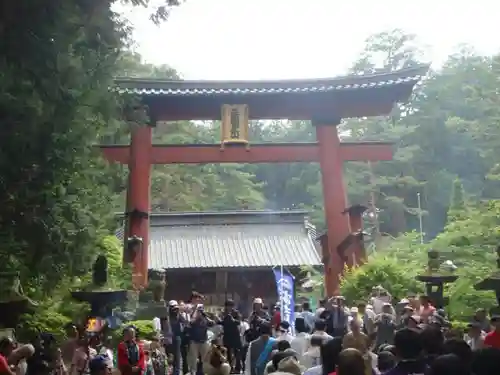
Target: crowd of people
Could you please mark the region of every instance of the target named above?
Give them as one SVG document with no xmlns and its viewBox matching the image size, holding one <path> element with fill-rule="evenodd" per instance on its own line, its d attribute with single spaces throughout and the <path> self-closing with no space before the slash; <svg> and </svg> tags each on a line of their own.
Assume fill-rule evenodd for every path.
<svg viewBox="0 0 500 375">
<path fill-rule="evenodd" d="M 143 339 L 135 326 L 125 326 L 121 343 L 113 345 L 103 334 L 83 333 L 74 325 L 68 325 L 69 340 L 59 347 L 51 334 L 42 334 L 30 345 L 17 345 L 13 339 L 5 337 L 0 340 L 0 374 L 39 375 L 103 375 L 112 373 L 126 375 L 228 375 L 232 373 L 248 375 L 472 375 L 500 375 L 500 316 L 490 316 L 480 308 L 469 324 L 466 332 L 457 331 L 448 321 L 445 312 L 434 307 L 428 297 L 410 295 L 397 303 L 392 303 L 390 295 L 380 288 L 374 288 L 372 296 L 349 307 L 342 296 L 322 300 L 314 312 L 307 301 L 296 308 L 294 324 L 281 320 L 280 307 L 271 305 L 267 307 L 259 297 L 254 300 L 252 312 L 240 314 L 233 301 L 228 300 L 219 314 L 206 313 L 201 295 L 193 294 L 189 303 L 169 301 L 167 316 L 152 321 L 157 334 L 148 340 Z"/>
</svg>

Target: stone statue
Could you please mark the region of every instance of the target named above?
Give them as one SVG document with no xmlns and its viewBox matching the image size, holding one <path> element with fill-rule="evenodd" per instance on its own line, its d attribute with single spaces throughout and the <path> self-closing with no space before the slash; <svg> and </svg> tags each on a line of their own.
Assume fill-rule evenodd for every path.
<svg viewBox="0 0 500 375">
<path fill-rule="evenodd" d="M 433 249 L 428 251 L 428 267 L 429 273 L 434 273 L 439 272 L 440 267 L 439 252 Z"/>
<path fill-rule="evenodd" d="M 164 300 L 165 290 L 167 285 L 165 272 L 160 272 L 159 275 L 159 280 L 153 280 L 152 282 L 152 286 L 153 298 L 154 302 L 163 302 Z"/>
<path fill-rule="evenodd" d="M 93 266 L 93 270 L 92 279 L 94 285 L 100 287 L 104 286 L 107 282 L 108 276 L 108 262 L 106 256 L 102 255 L 99 255 L 96 260 Z"/>
</svg>

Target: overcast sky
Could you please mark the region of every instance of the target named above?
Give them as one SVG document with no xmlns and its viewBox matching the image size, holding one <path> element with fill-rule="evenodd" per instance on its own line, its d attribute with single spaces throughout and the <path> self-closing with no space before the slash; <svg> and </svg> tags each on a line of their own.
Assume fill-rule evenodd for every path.
<svg viewBox="0 0 500 375">
<path fill-rule="evenodd" d="M 421 43 L 430 47 L 426 59 L 440 65 L 457 44 L 467 43 L 476 47 L 479 52 L 489 54 L 500 51 L 500 2 L 489 0 L 462 1 L 458 0 L 422 0 L 411 2 L 396 0 L 301 0 L 187 0 L 185 4 L 173 11 L 170 19 L 158 28 L 148 19 L 149 11 L 145 9 L 121 7 L 116 8 L 132 23 L 138 52 L 150 63 L 171 65 L 187 79 L 262 79 L 331 77 L 344 74 L 363 48 L 363 42 L 369 35 L 389 29 L 400 28 L 417 35 Z"/>
</svg>

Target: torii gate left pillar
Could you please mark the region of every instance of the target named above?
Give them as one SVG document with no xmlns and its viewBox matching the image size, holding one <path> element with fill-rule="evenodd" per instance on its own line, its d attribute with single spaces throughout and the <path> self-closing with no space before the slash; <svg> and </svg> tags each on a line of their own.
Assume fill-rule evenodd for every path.
<svg viewBox="0 0 500 375">
<path fill-rule="evenodd" d="M 148 273 L 149 222 L 150 206 L 151 157 L 152 151 L 152 127 L 145 125 L 143 126 L 136 126 L 131 130 L 130 155 L 128 164 L 129 170 L 129 180 L 127 193 L 126 210 L 126 223 L 127 229 L 124 234 L 128 237 L 136 236 L 142 239 L 143 243 L 141 251 L 136 256 L 133 263 L 133 284 L 136 289 L 147 285 Z"/>
</svg>

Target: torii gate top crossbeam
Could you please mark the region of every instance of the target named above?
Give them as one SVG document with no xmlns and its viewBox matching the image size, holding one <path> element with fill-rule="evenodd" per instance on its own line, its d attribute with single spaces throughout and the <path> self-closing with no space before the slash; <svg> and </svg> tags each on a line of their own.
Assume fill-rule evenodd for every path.
<svg viewBox="0 0 500 375">
<path fill-rule="evenodd" d="M 121 78 L 115 80 L 115 89 L 121 94 L 131 94 L 139 96 L 144 104 L 148 105 L 151 121 L 202 120 L 219 120 L 221 116 L 220 108 L 224 104 L 246 104 L 250 107 L 249 119 L 297 119 L 301 120 L 342 118 L 386 115 L 391 111 L 395 102 L 405 101 L 410 95 L 415 84 L 427 73 L 429 65 L 420 65 L 414 67 L 393 72 L 364 75 L 351 75 L 342 77 L 323 79 L 259 81 L 205 81 L 142 79 Z"/>
</svg>

